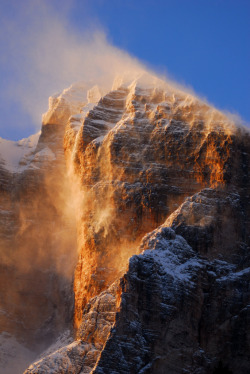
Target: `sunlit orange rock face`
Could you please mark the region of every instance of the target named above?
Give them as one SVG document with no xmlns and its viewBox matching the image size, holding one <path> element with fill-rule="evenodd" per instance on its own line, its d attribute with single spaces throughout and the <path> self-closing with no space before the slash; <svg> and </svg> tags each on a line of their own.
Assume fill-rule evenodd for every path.
<svg viewBox="0 0 250 374">
<path fill-rule="evenodd" d="M 7 326 L 7 331 L 19 338 L 23 336 L 30 345 L 49 342 L 68 327 L 74 326 L 74 333 L 66 339 L 64 333 L 46 353 L 26 370 L 27 374 L 61 373 L 124 374 L 177 374 L 184 373 L 211 374 L 220 360 L 234 372 L 248 373 L 249 342 L 249 300 L 250 160 L 250 142 L 249 131 L 236 126 L 233 120 L 190 95 L 182 92 L 155 77 L 145 74 L 129 81 L 116 79 L 112 89 L 82 84 L 73 85 L 57 97 L 50 98 L 49 110 L 43 117 L 42 133 L 32 154 L 21 160 L 22 170 L 13 174 L 4 166 L 0 174 L 1 189 L 0 202 L 3 207 L 1 217 L 1 244 L 6 249 L 9 245 L 13 254 L 8 260 L 18 255 L 18 262 L 4 262 L 0 277 L 7 289 L 1 295 L 1 304 L 9 314 L 1 314 L 0 324 Z M 8 282 L 8 271 L 13 281 Z"/>
<path fill-rule="evenodd" d="M 90 298 L 98 294 L 122 274 L 131 255 L 138 253 L 138 245 L 144 235 L 160 225 L 186 198 L 206 187 L 225 189 L 240 189 L 243 185 L 238 175 L 244 175 L 243 164 L 241 159 L 243 150 L 249 146 L 249 139 L 244 138 L 223 114 L 189 96 L 165 86 L 158 85 L 148 86 L 142 78 L 129 85 L 123 85 L 105 95 L 87 115 L 77 133 L 68 122 L 64 140 L 66 156 L 69 168 L 73 169 L 79 185 L 80 197 L 79 201 L 81 213 L 78 218 L 78 232 L 79 258 L 75 273 L 74 289 L 75 293 L 75 327 L 79 325 L 84 307 Z"/>
</svg>

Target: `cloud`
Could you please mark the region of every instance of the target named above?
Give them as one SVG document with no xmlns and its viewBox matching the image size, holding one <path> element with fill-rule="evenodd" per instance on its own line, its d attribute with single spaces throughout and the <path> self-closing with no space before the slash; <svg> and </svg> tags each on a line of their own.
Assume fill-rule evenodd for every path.
<svg viewBox="0 0 250 374">
<path fill-rule="evenodd" d="M 73 24 L 68 21 L 68 17 L 70 6 L 65 5 L 72 3 L 53 1 L 25 0 L 19 3 L 11 1 L 2 3 L 0 20 L 2 31 L 0 39 L 0 45 L 3 52 L 0 59 L 1 69 L 7 78 L 1 95 L 3 100 L 12 100 L 22 107 L 23 111 L 31 117 L 38 130 L 40 126 L 42 113 L 47 110 L 48 96 L 62 90 L 77 81 L 99 81 L 103 84 L 107 84 L 115 74 L 128 70 L 141 70 L 141 65 L 136 59 L 131 57 L 125 52 L 120 50 L 109 43 L 103 30 L 89 25 L 89 29 L 79 34 Z"/>
<path fill-rule="evenodd" d="M 0 127 L 5 129 L 0 136 L 4 136 L 11 129 L 16 134 L 16 138 L 29 135 L 39 130 L 41 125 L 41 117 L 48 107 L 48 96 L 61 91 L 76 81 L 93 81 L 93 86 L 97 83 L 104 85 L 111 85 L 114 75 L 128 71 L 139 71 L 146 68 L 134 57 L 112 45 L 108 40 L 105 32 L 97 21 L 98 27 L 93 25 L 94 21 L 88 15 L 88 2 L 83 0 L 83 3 L 86 7 L 86 13 L 82 12 L 82 22 L 83 26 L 75 25 L 72 16 L 72 10 L 76 4 L 76 0 L 52 0 L 24 0 L 19 2 L 12 0 L 2 0 L 0 4 L 0 22 L 1 26 L 0 41 L 1 54 L 0 59 L 0 73 L 2 77 L 2 83 L 0 89 Z M 168 82 L 176 88 L 196 96 L 190 87 L 186 88 L 168 79 Z"/>
</svg>

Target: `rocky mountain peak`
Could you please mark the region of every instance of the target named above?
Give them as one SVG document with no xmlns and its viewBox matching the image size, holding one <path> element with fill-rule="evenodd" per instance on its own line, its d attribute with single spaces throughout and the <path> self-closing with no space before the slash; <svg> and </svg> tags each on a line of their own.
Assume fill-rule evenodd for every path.
<svg viewBox="0 0 250 374">
<path fill-rule="evenodd" d="M 16 297 L 15 312 L 10 309 L 7 293 L 3 293 L 2 307 L 6 316 L 2 321 L 8 332 L 29 348 L 40 339 L 40 351 L 58 339 L 25 373 L 115 373 L 119 374 L 138 373 L 188 373 L 211 374 L 220 360 L 232 370 L 247 373 L 249 351 L 247 325 L 249 317 L 249 239 L 250 217 L 249 192 L 250 138 L 249 131 L 237 126 L 233 120 L 193 95 L 149 73 L 132 74 L 124 73 L 107 87 L 92 82 L 75 84 L 49 100 L 49 110 L 43 117 L 42 131 L 32 157 L 19 175 L 7 178 L 6 169 L 2 168 L 2 186 L 5 196 L 1 203 L 8 215 L 3 214 L 2 247 L 12 248 L 3 265 L 2 279 L 6 282 L 7 273 L 21 280 L 22 286 L 17 290 L 14 281 L 9 288 Z M 26 269 L 13 263 L 12 259 L 27 252 L 33 264 Z M 10 318 L 20 320 L 23 327 L 7 324 Z M 30 283 L 36 277 L 40 286 L 30 287 Z"/>
</svg>

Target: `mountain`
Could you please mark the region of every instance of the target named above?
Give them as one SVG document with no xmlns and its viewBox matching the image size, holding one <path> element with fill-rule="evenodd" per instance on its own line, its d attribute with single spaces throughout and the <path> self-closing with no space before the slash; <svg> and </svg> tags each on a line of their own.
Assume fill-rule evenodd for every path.
<svg viewBox="0 0 250 374">
<path fill-rule="evenodd" d="M 193 96 L 148 73 L 142 73 L 135 78 L 117 77 L 109 89 L 90 83 L 78 83 L 49 99 L 49 108 L 44 117 L 39 140 L 23 140 L 20 144 L 20 162 L 14 164 L 0 143 L 1 167 L 1 258 L 1 284 L 7 284 L 1 290 L 1 327 L 7 337 L 16 341 L 34 355 L 41 354 L 24 373 L 115 373 L 119 374 L 138 373 L 171 374 L 188 373 L 205 374 L 212 373 L 219 364 L 235 373 L 247 373 L 249 365 L 249 308 L 250 184 L 250 135 L 248 130 L 236 124 L 234 120 Z M 6 358 L 5 373 L 12 367 Z M 19 144 L 12 144 L 14 150 Z"/>
</svg>

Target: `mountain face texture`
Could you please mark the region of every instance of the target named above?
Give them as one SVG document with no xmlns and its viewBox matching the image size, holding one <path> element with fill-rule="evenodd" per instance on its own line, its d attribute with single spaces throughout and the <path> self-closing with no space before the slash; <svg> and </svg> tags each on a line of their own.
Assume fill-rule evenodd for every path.
<svg viewBox="0 0 250 374">
<path fill-rule="evenodd" d="M 250 256 L 250 135 L 248 130 L 236 126 L 233 121 L 217 110 L 155 77 L 145 73 L 132 80 L 116 79 L 111 89 L 85 84 L 75 84 L 58 96 L 50 98 L 48 112 L 44 115 L 41 133 L 35 144 L 33 138 L 11 145 L 19 148 L 18 163 L 7 161 L 11 158 L 1 150 L 7 148 L 5 140 L 0 143 L 1 233 L 2 269 L 0 275 L 2 283 L 0 325 L 6 340 L 13 338 L 26 349 L 40 356 L 28 367 L 34 356 L 27 361 L 25 374 L 65 373 L 72 374 L 96 373 L 101 374 L 211 374 L 220 363 L 235 373 L 247 374 L 250 366 Z M 11 357 L 11 349 L 0 352 L 6 361 L 4 374 L 9 368 L 7 353 Z"/>
</svg>

